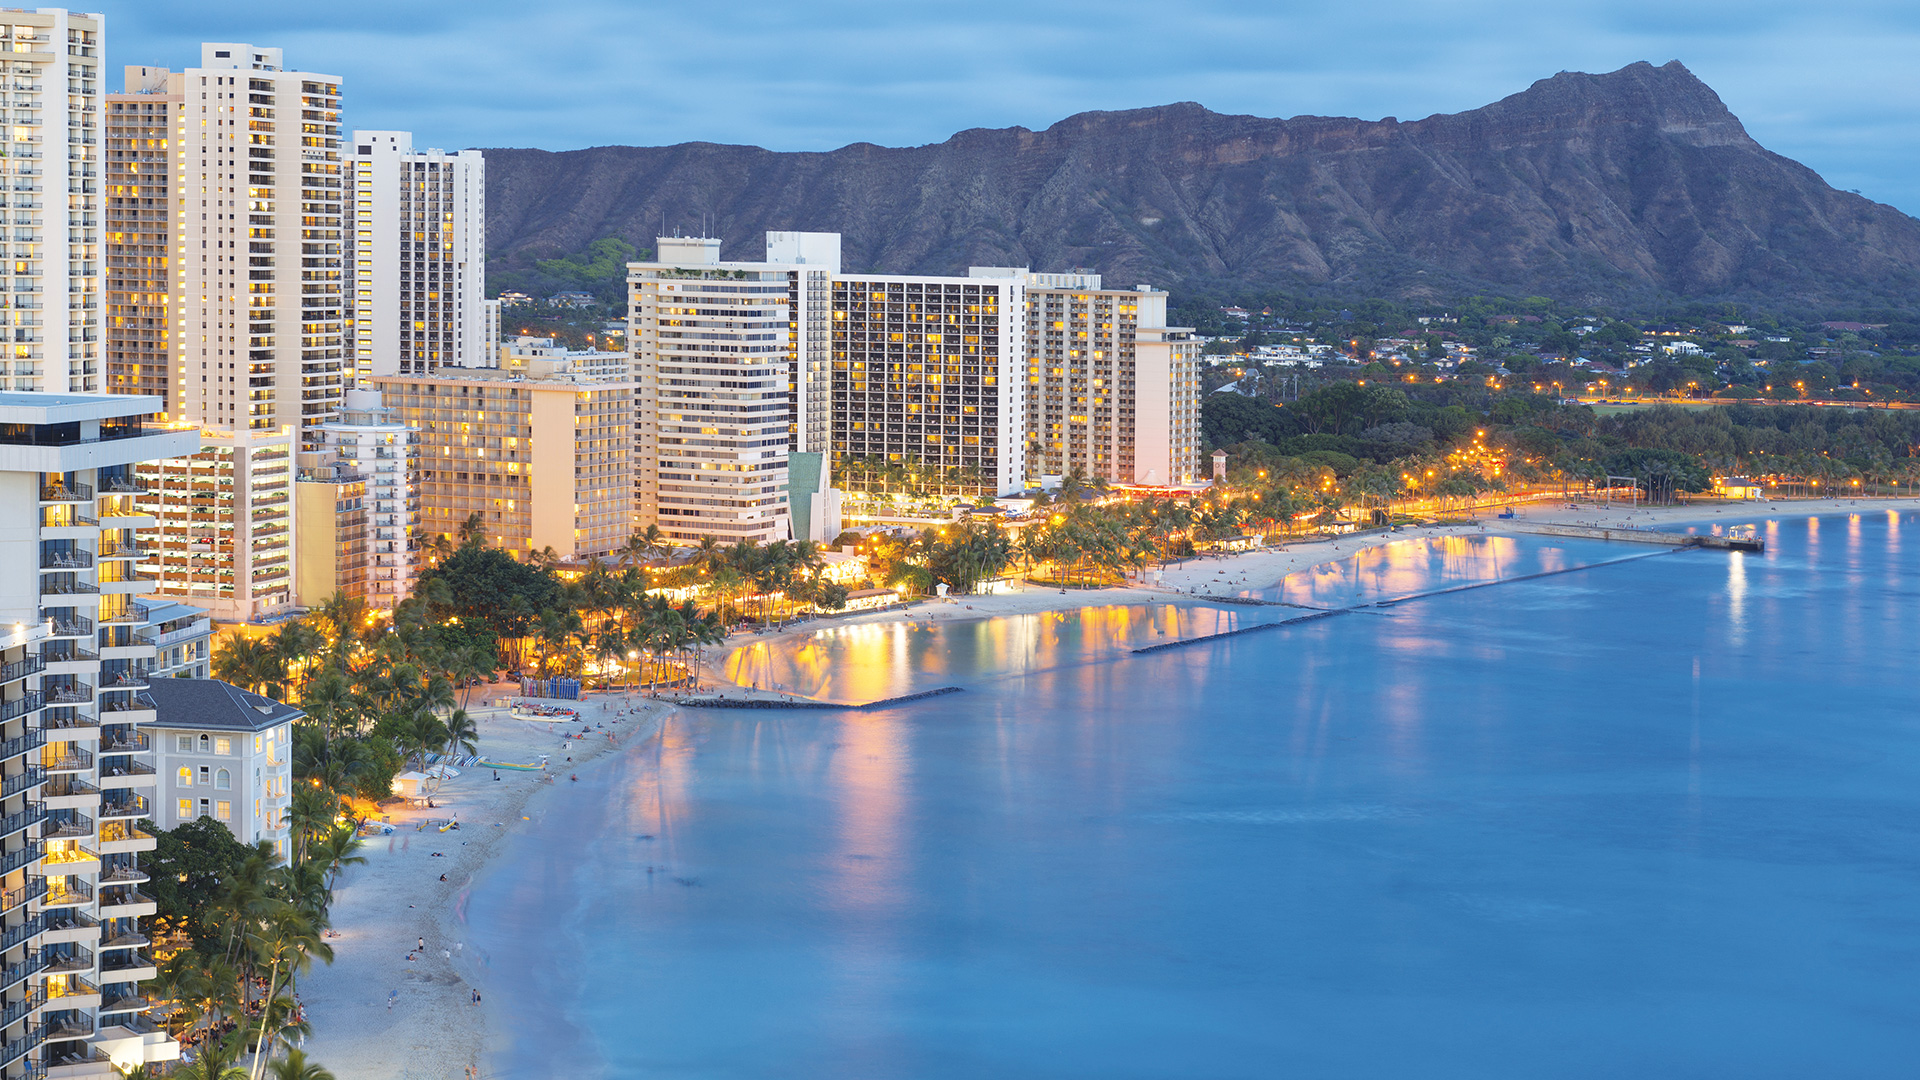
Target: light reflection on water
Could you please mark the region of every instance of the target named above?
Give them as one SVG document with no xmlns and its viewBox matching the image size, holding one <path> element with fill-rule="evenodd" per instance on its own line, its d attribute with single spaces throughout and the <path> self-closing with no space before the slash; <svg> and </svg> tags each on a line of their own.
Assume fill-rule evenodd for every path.
<svg viewBox="0 0 1920 1080">
<path fill-rule="evenodd" d="M 784 690 L 807 698 L 853 702 L 880 700 L 941 686 L 986 672 L 1012 676 L 1123 654 L 1132 648 L 1190 637 L 1206 636 L 1298 613 L 1259 607 L 1221 608 L 1165 603 L 1102 606 L 995 618 L 872 622 L 828 627 L 798 639 L 751 642 L 737 647 L 723 662 L 724 673 L 737 685 Z M 943 606 L 943 615 L 964 609 Z"/>
<path fill-rule="evenodd" d="M 1911 672 L 1920 658 L 1920 558 L 1901 551 L 1896 520 L 1769 521 L 1765 554 L 1696 551 L 1474 591 L 1146 656 L 1114 655 L 1150 635 L 1146 613 L 1086 613 L 988 630 L 978 623 L 813 641 L 830 686 L 852 698 L 895 682 L 831 683 L 836 666 L 908 661 L 967 692 L 882 711 L 682 712 L 660 747 L 619 757 L 558 791 L 473 893 L 473 939 L 492 959 L 503 1052 L 487 1075 L 519 1080 L 561 1075 L 1068 1080 L 1144 1077 L 1607 1078 L 1622 1076 L 1865 1077 L 1905 1075 L 1920 1046 L 1906 1003 L 1920 999 L 1920 969 L 1907 962 L 1920 895 L 1920 754 L 1913 741 Z M 1537 573 L 1548 557 L 1525 539 L 1495 562 L 1425 554 L 1374 578 L 1397 594 L 1451 584 L 1445 573 Z M 1632 550 L 1564 548 L 1570 564 Z"/>
<path fill-rule="evenodd" d="M 1488 581 L 1590 565 L 1637 553 L 1632 547 L 1598 541 L 1517 539 L 1495 535 L 1452 535 L 1443 537 L 1413 538 L 1374 547 L 1336 562 L 1324 563 L 1290 575 L 1273 588 L 1242 591 L 1239 595 L 1312 607 L 1340 607 L 1377 599 L 1411 595 L 1461 583 Z"/>
</svg>

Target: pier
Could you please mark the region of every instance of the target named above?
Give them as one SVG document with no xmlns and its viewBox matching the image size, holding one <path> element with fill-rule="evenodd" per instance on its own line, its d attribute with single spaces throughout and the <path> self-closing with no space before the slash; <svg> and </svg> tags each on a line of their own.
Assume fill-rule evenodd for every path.
<svg viewBox="0 0 1920 1080">
<path fill-rule="evenodd" d="M 1757 536 L 1746 536 L 1676 533 L 1628 528 L 1553 524 L 1507 519 L 1485 523 L 1495 530 L 1550 536 L 1655 544 L 1673 547 L 1695 547 L 1711 549 L 1762 552 L 1765 548 L 1765 541 Z"/>
</svg>

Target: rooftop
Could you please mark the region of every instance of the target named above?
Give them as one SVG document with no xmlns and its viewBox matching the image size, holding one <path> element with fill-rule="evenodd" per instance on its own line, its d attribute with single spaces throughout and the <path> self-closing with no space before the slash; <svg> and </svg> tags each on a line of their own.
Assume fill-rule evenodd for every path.
<svg viewBox="0 0 1920 1080">
<path fill-rule="evenodd" d="M 33 425 L 144 416 L 162 411 L 166 405 L 161 397 L 99 394 L 59 394 L 0 391 L 0 423 Z"/>
<path fill-rule="evenodd" d="M 141 726 L 198 730 L 260 732 L 298 719 L 306 715 L 301 710 L 214 679 L 161 678 L 149 683 L 148 693 L 156 704 L 156 721 Z"/>
</svg>

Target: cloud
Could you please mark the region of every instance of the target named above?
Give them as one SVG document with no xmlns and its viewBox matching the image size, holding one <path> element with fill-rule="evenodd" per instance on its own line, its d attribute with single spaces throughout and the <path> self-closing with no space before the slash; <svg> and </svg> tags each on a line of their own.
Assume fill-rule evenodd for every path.
<svg viewBox="0 0 1920 1080">
<path fill-rule="evenodd" d="M 1904 74 L 1920 42 L 1920 11 L 1907 3 L 1843 0 L 1826 4 L 1575 0 L 1551 6 L 1517 0 L 1471 0 L 1443 5 L 1400 0 L 1254 5 L 1226 0 L 982 0 L 957 6 L 850 2 L 697 4 L 570 0 L 539 6 L 493 0 L 342 1 L 327 5 L 194 0 L 147 0 L 108 14 L 111 63 L 193 64 L 199 40 L 239 40 L 284 47 L 290 65 L 344 75 L 350 126 L 407 129 L 427 145 L 572 147 L 705 141 L 747 143 L 785 150 L 825 150 L 856 141 L 905 146 L 942 140 L 959 129 L 1019 125 L 1041 128 L 1075 112 L 1196 101 L 1218 111 L 1273 116 L 1320 114 L 1412 118 L 1482 106 L 1561 70 L 1609 71 L 1634 61 L 1679 59 L 1716 89 L 1762 144 L 1813 167 L 1834 184 L 1910 210 L 1920 210 L 1920 180 L 1905 148 L 1920 144 L 1920 82 Z"/>
</svg>

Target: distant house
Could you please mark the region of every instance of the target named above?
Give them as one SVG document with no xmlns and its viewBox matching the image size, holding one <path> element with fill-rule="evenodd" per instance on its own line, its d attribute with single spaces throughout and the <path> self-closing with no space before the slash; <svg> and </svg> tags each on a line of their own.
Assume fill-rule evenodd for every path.
<svg viewBox="0 0 1920 1080">
<path fill-rule="evenodd" d="M 576 308 L 590 307 L 598 302 L 596 297 L 591 293 L 576 291 L 565 291 L 556 293 L 549 297 L 549 302 L 557 307 Z"/>
<path fill-rule="evenodd" d="M 1757 481 L 1743 477 L 1716 478 L 1714 489 L 1714 493 L 1726 498 L 1741 499 L 1758 499 L 1763 497 L 1762 487 Z"/>
<path fill-rule="evenodd" d="M 504 290 L 499 293 L 497 298 L 503 307 L 509 307 L 523 305 L 532 303 L 534 299 L 530 294 L 516 290 Z"/>
<path fill-rule="evenodd" d="M 1822 328 L 1831 332 L 1848 333 L 1859 333 L 1871 330 L 1884 329 L 1887 324 L 1869 324 L 1845 321 L 1830 321 L 1819 324 Z"/>
</svg>

